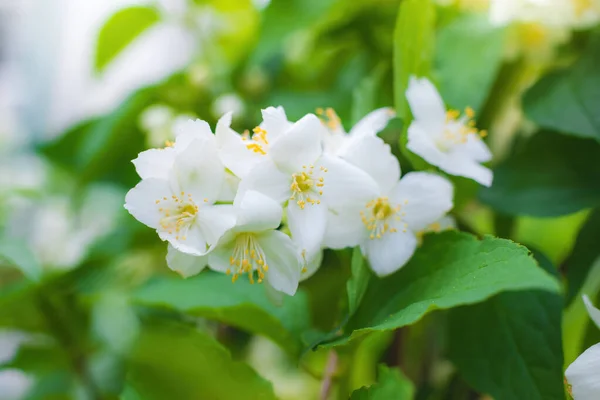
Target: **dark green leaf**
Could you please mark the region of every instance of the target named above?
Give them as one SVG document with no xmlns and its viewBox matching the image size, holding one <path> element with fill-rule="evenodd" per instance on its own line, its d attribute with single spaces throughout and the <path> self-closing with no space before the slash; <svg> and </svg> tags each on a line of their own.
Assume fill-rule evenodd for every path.
<svg viewBox="0 0 600 400">
<path fill-rule="evenodd" d="M 523 101 L 524 110 L 527 116 L 542 127 L 581 137 L 600 140 L 600 97 L 600 71 L 598 67 L 600 60 L 600 36 L 596 36 L 589 44 L 585 52 L 576 64 L 565 70 L 551 73 L 536 84 L 525 94 Z"/>
<path fill-rule="evenodd" d="M 585 140 L 548 132 L 539 132 L 512 156 L 494 170 L 494 182 L 492 187 L 483 189 L 480 196 L 481 200 L 504 214 L 513 215 L 527 215 L 543 217 L 565 215 L 600 204 L 600 162 L 600 144 L 592 140 Z"/>
<path fill-rule="evenodd" d="M 94 63 L 96 71 L 101 71 L 122 51 L 136 38 L 142 33 L 159 21 L 160 15 L 157 9 L 152 7 L 138 6 L 121 9 L 109 18 L 109 19 L 100 30 L 96 46 L 95 63 Z"/>
<path fill-rule="evenodd" d="M 491 25 L 486 15 L 475 14 L 461 16 L 438 32 L 436 54 L 437 75 L 439 79 L 439 87 L 441 95 L 447 104 L 456 109 L 461 110 L 469 106 L 476 111 L 480 111 L 492 85 L 502 62 L 504 47 L 504 31 Z"/>
<path fill-rule="evenodd" d="M 248 281 L 240 279 L 234 285 L 229 276 L 208 271 L 189 279 L 174 278 L 162 278 L 151 282 L 136 294 L 135 299 L 139 304 L 172 308 L 185 313 L 217 320 L 257 334 L 266 335 L 294 355 L 301 350 L 301 334 L 310 324 L 306 296 L 300 291 L 293 297 L 286 297 L 281 307 L 271 304 L 261 285 L 251 285 Z"/>
<path fill-rule="evenodd" d="M 163 324 L 144 328 L 132 354 L 128 377 L 133 392 L 138 394 L 140 398 L 151 400 L 176 399 L 180 400 L 193 399 L 204 399 L 225 400 L 229 399 L 244 400 L 258 399 L 263 400 L 276 399 L 269 382 L 264 380 L 246 364 L 232 360 L 229 352 L 213 338 L 204 333 L 185 326 Z"/>
<path fill-rule="evenodd" d="M 569 304 L 574 300 L 582 287 L 587 277 L 588 273 L 594 262 L 600 255 L 600 246 L 597 244 L 600 237 L 600 210 L 595 210 L 590 215 L 578 235 L 575 244 L 571 253 L 564 263 L 564 268 L 568 285 L 565 303 Z"/>
<path fill-rule="evenodd" d="M 352 393 L 350 400 L 410 400 L 414 398 L 414 386 L 410 380 L 404 376 L 400 370 L 393 368 L 389 368 L 384 365 L 380 365 L 378 369 L 378 382 L 368 388 L 364 387 Z"/>
<path fill-rule="evenodd" d="M 536 289 L 558 292 L 559 286 L 555 279 L 538 267 L 526 248 L 508 240 L 486 236 L 482 241 L 469 234 L 452 231 L 434 235 L 428 235 L 423 246 L 417 251 L 409 263 L 395 274 L 382 279 L 373 277 L 360 306 L 345 328 L 343 336 L 328 345 L 339 345 L 373 331 L 390 330 L 415 323 L 428 313 L 437 309 L 448 309 L 462 305 L 478 303 L 501 292 Z"/>
<path fill-rule="evenodd" d="M 563 375 L 563 360 L 561 330 L 561 321 L 563 301 L 559 294 L 540 291 L 536 290 L 510 293 L 502 293 L 483 303 L 452 310 L 449 315 L 449 356 L 468 383 L 478 391 L 490 395 L 497 400 L 527 399 L 536 400 L 564 400 Z M 541 260 L 543 264 L 550 264 L 548 268 L 555 270 L 548 260 Z"/>
</svg>

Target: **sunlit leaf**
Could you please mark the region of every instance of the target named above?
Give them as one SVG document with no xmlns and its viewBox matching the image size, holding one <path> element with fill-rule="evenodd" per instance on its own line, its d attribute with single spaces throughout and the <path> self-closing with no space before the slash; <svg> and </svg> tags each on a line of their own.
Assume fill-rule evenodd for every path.
<svg viewBox="0 0 600 400">
<path fill-rule="evenodd" d="M 344 344 L 353 339 L 373 331 L 390 330 L 415 323 L 428 313 L 437 309 L 446 309 L 481 302 L 501 292 L 534 289 L 556 292 L 560 289 L 557 281 L 539 267 L 526 248 L 510 241 L 487 236 L 481 241 L 471 235 L 457 232 L 446 232 L 438 235 L 428 235 L 423 246 L 417 251 L 409 263 L 393 275 L 381 279 L 373 277 L 360 305 L 339 338 L 325 345 L 330 346 Z"/>
<path fill-rule="evenodd" d="M 96 71 L 101 71 L 132 42 L 142 33 L 158 22 L 160 19 L 160 15 L 157 9 L 153 7 L 137 6 L 121 9 L 109 18 L 100 31 L 97 41 L 95 59 L 94 64 Z"/>
</svg>

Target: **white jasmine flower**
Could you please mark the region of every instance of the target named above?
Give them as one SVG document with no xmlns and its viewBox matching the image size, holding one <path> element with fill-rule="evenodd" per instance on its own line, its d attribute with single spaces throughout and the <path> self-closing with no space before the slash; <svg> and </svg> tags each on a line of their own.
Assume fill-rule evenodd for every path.
<svg viewBox="0 0 600 400">
<path fill-rule="evenodd" d="M 234 93 L 230 93 L 219 96 L 214 102 L 211 109 L 212 113 L 216 116 L 220 116 L 226 113 L 231 112 L 235 114 L 241 114 L 245 111 L 245 106 L 243 101 L 241 97 Z"/>
<path fill-rule="evenodd" d="M 139 221 L 157 230 L 160 238 L 167 241 L 175 248 L 183 252 L 198 255 L 204 255 L 212 249 L 222 235 L 236 223 L 231 205 L 214 205 L 223 189 L 225 169 L 218 156 L 215 139 L 205 121 L 195 121 L 189 125 L 202 128 L 179 135 L 172 149 L 150 150 L 141 154 L 134 162 L 136 169 L 142 178 L 141 182 L 127 194 L 125 208 Z"/>
<path fill-rule="evenodd" d="M 480 163 L 489 161 L 491 157 L 490 151 L 482 140 L 486 133 L 475 128 L 472 120 L 474 113 L 472 109 L 467 108 L 464 116 L 460 117 L 459 112 L 452 110 L 447 111 L 441 97 L 433 84 L 425 78 L 419 79 L 411 77 L 408 89 L 406 94 L 414 119 L 408 130 L 408 141 L 407 148 L 431 164 L 438 167 L 449 174 L 470 178 L 486 186 L 491 186 L 493 178 L 492 171 L 484 167 Z"/>
<path fill-rule="evenodd" d="M 269 149 L 278 139 L 281 135 L 291 128 L 293 124 L 289 122 L 283 108 L 281 107 L 271 107 L 262 110 L 263 122 L 258 126 L 253 129 L 252 135 L 247 131 L 242 136 L 230 128 L 232 117 L 232 112 L 226 114 L 219 120 L 216 130 L 216 138 L 219 149 L 220 156 L 225 166 L 237 176 L 243 178 L 254 167 L 268 157 Z"/>
<path fill-rule="evenodd" d="M 403 266 L 412 256 L 417 246 L 417 234 L 442 217 L 452 208 L 453 187 L 449 181 L 437 175 L 421 172 L 413 172 L 406 175 L 400 180 L 400 167 L 397 160 L 391 153 L 390 147 L 377 137 L 365 137 L 362 142 L 358 142 L 354 147 L 355 151 L 347 153 L 347 158 L 356 165 L 365 165 L 379 186 L 370 199 L 358 206 L 354 205 L 340 209 L 340 212 L 330 212 L 323 245 L 334 249 L 359 245 L 375 273 L 380 276 L 391 274 Z"/>
<path fill-rule="evenodd" d="M 186 150 L 188 145 L 198 139 L 200 144 L 206 142 L 211 149 L 216 150 L 216 138 L 207 122 L 202 120 L 182 120 L 175 124 L 174 131 L 176 138 L 175 142 L 167 141 L 167 147 L 158 149 L 151 149 L 140 153 L 136 159 L 132 161 L 135 166 L 139 176 L 143 179 L 150 178 L 156 178 L 168 180 L 175 160 L 176 156 Z M 223 176 L 223 181 L 217 201 L 233 201 L 240 180 L 223 167 L 225 172 Z M 221 119 L 227 119 L 226 115 Z M 219 124 L 223 123 L 219 120 Z"/>
<path fill-rule="evenodd" d="M 325 230 L 328 209 L 334 210 L 354 204 L 363 204 L 376 189 L 376 184 L 364 171 L 338 158 L 323 154 L 321 143 L 324 127 L 315 115 L 309 114 L 293 125 L 270 145 L 267 157 L 250 170 L 240 183 L 240 191 L 255 190 L 264 194 L 283 204 L 288 201 L 287 209 L 288 225 L 293 239 L 302 251 L 306 251 L 305 258 L 311 260 L 320 248 Z"/>
<path fill-rule="evenodd" d="M 576 400 L 595 400 L 600 398 L 600 374 L 597 372 L 600 371 L 600 342 L 584 351 L 564 372 L 570 386 L 570 390 L 572 397 Z M 590 317 L 595 324 L 600 328 L 600 310 L 593 306 L 587 295 L 583 295 L 583 300 Z"/>
<path fill-rule="evenodd" d="M 512 22 L 531 23 L 536 23 L 546 27 L 557 28 L 569 28 L 588 27 L 597 23 L 600 17 L 600 12 L 599 4 L 594 0 L 491 0 L 490 7 L 490 18 L 491 22 L 497 25 L 505 25 Z"/>
<path fill-rule="evenodd" d="M 242 196 L 237 196 L 234 204 L 237 221 L 235 227 L 225 234 L 221 239 L 217 247 L 208 256 L 196 257 L 181 253 L 170 246 L 167 258 L 168 266 L 185 277 L 197 274 L 208 265 L 211 269 L 232 275 L 233 282 L 246 273 L 251 283 L 264 281 L 277 291 L 292 295 L 296 292 L 300 278 L 301 266 L 298 256 L 298 250 L 288 235 L 276 230 L 281 222 L 283 209 L 278 203 L 266 196 L 254 191 L 248 191 Z"/>
<path fill-rule="evenodd" d="M 351 129 L 349 133 L 345 132 L 344 128 L 338 116 L 332 108 L 322 109 L 317 109 L 317 113 L 327 128 L 324 132 L 323 142 L 324 152 L 331 154 L 342 156 L 344 149 L 348 146 L 351 141 L 359 139 L 365 136 L 374 136 L 379 132 L 385 128 L 390 120 L 396 116 L 394 110 L 388 107 L 384 107 L 376 110 L 368 114 L 364 117 Z"/>
</svg>

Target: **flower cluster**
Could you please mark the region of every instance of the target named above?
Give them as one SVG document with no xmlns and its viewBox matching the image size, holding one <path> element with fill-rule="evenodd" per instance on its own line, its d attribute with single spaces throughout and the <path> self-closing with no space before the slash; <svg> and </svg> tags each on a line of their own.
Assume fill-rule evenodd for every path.
<svg viewBox="0 0 600 400">
<path fill-rule="evenodd" d="M 448 225 L 446 215 L 453 207 L 453 186 L 448 180 L 434 173 L 411 172 L 401 178 L 400 166 L 389 146 L 377 135 L 395 115 L 391 109 L 383 108 L 370 113 L 346 133 L 333 109 L 319 110 L 294 122 L 289 121 L 282 107 L 270 107 L 262 111 L 262 124 L 240 135 L 231 128 L 232 113 L 225 114 L 218 122 L 214 134 L 206 122 L 199 120 L 178 124 L 175 129 L 176 139 L 165 148 L 144 151 L 133 162 L 142 181 L 127 194 L 125 206 L 135 218 L 157 231 L 160 238 L 169 243 L 167 259 L 169 267 L 185 277 L 196 274 L 206 267 L 229 274 L 234 282 L 244 274 L 252 282 L 264 282 L 277 291 L 293 296 L 300 281 L 310 276 L 319 267 L 323 248 L 339 249 L 359 246 L 375 273 L 381 276 L 393 273 L 405 264 L 416 250 L 422 232 Z M 449 173 L 473 178 L 488 186 L 491 182 L 491 172 L 477 163 L 489 160 L 489 152 L 468 120 L 448 113 L 431 82 L 413 79 L 407 94 L 415 119 L 409 130 L 409 148 L 430 163 Z"/>
</svg>

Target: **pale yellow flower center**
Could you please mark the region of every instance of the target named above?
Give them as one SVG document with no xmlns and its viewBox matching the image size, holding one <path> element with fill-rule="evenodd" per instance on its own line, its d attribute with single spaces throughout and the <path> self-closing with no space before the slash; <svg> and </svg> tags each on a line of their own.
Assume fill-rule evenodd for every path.
<svg viewBox="0 0 600 400">
<path fill-rule="evenodd" d="M 246 141 L 248 140 L 252 140 L 252 143 L 247 144 L 246 148 L 252 151 L 261 155 L 265 155 L 267 154 L 269 142 L 267 136 L 267 131 L 262 128 L 258 126 L 253 129 L 253 133 L 252 137 L 247 130 L 242 134 L 242 140 Z"/>
<path fill-rule="evenodd" d="M 257 282 L 262 283 L 264 279 L 265 275 L 269 268 L 266 262 L 266 258 L 264 252 L 260 246 L 254 234 L 250 233 L 242 233 L 237 236 L 235 240 L 235 244 L 233 252 L 230 258 L 230 264 L 231 268 L 226 271 L 229 275 L 233 272 L 232 281 L 234 284 L 240 275 L 247 274 L 251 284 L 254 284 L 254 270 L 257 274 Z"/>
<path fill-rule="evenodd" d="M 191 194 L 182 191 L 179 196 L 177 195 L 172 195 L 171 198 L 165 197 L 156 200 L 155 203 L 158 207 L 159 214 L 163 215 L 159 222 L 162 229 L 170 234 L 178 234 L 183 229 L 188 226 L 194 221 L 199 210 L 199 206 L 194 201 Z M 186 237 L 177 235 L 175 240 L 186 240 Z M 208 199 L 204 199 L 204 202 L 208 202 Z"/>
<path fill-rule="evenodd" d="M 367 203 L 366 208 L 367 210 L 360 213 L 363 223 L 370 233 L 369 236 L 370 240 L 379 239 L 385 234 L 398 232 L 396 228 L 391 227 L 391 222 L 400 222 L 402 218 L 405 214 L 401 212 L 401 205 L 391 205 L 388 197 L 381 197 Z M 403 231 L 406 232 L 407 226 L 405 222 Z M 405 206 L 409 201 L 405 201 Z"/>
<path fill-rule="evenodd" d="M 463 144 L 467 142 L 469 135 L 474 135 L 478 138 L 483 138 L 487 136 L 487 131 L 483 130 L 479 130 L 475 127 L 475 123 L 474 119 L 475 113 L 473 109 L 469 107 L 466 107 L 463 117 L 458 110 L 448 110 L 446 114 L 446 126 L 439 144 L 442 148 L 449 144 L 453 145 L 458 144 Z"/>
<path fill-rule="evenodd" d="M 319 198 L 323 193 L 323 189 L 325 180 L 323 175 L 327 172 L 327 168 L 321 167 L 315 170 L 315 166 L 312 165 L 308 166 L 303 166 L 301 172 L 292 174 L 292 182 L 290 186 L 291 194 L 290 200 L 296 201 L 297 205 L 303 210 L 307 203 L 313 205 L 322 203 Z"/>
</svg>

